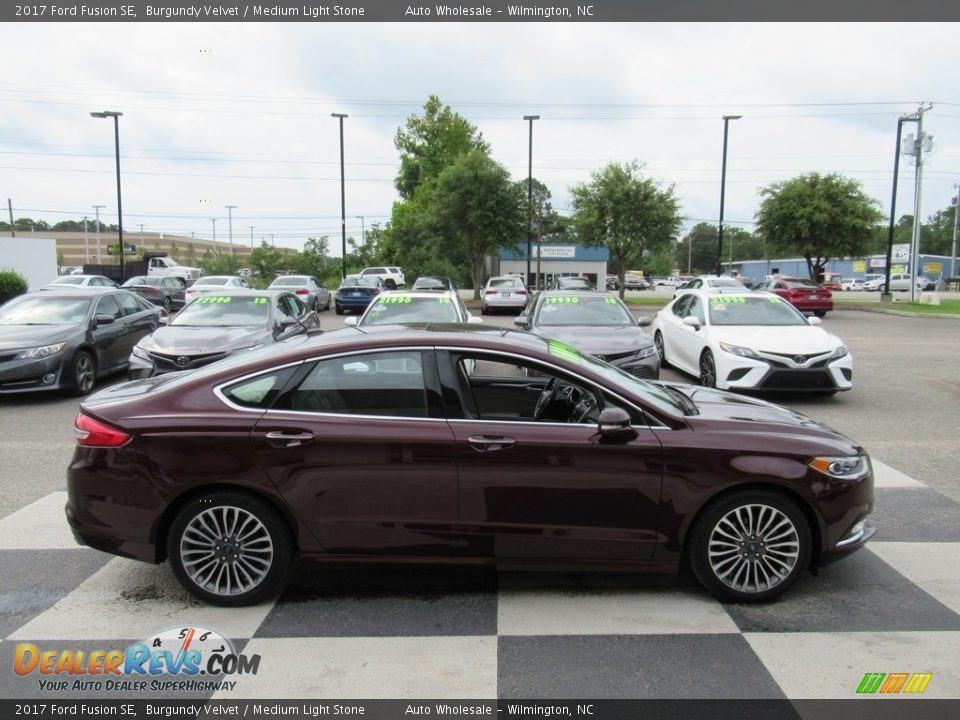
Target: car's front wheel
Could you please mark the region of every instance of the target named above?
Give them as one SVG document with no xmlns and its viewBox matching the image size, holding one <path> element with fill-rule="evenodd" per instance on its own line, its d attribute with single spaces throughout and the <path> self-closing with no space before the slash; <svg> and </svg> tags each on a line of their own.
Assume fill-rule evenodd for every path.
<svg viewBox="0 0 960 720">
<path fill-rule="evenodd" d="M 180 510 L 173 521 L 167 540 L 168 556 L 175 575 L 184 588 L 197 597 L 212 604 L 228 606 L 241 606 L 255 604 L 283 588 L 292 558 L 292 544 L 286 523 L 276 511 L 262 500 L 240 493 L 222 492 L 196 497 Z"/>
<path fill-rule="evenodd" d="M 700 384 L 705 387 L 714 388 L 717 386 L 716 368 L 714 356 L 710 350 L 705 350 L 701 356 L 699 364 L 700 376 Z"/>
<path fill-rule="evenodd" d="M 654 336 L 654 343 L 660 359 L 660 366 L 663 368 L 669 368 L 670 366 L 665 354 L 665 347 L 662 334 L 658 329 Z"/>
<path fill-rule="evenodd" d="M 708 506 L 694 524 L 688 537 L 687 550 L 691 568 L 698 581 L 719 600 L 730 602 L 763 602 L 780 595 L 794 583 L 809 562 L 812 540 L 807 520 L 795 502 L 775 491 L 755 490 L 736 493 Z"/>
<path fill-rule="evenodd" d="M 86 395 L 90 393 L 94 386 L 96 381 L 96 362 L 90 353 L 83 351 L 78 351 L 71 362 L 68 369 L 71 394 L 79 396 Z"/>
</svg>

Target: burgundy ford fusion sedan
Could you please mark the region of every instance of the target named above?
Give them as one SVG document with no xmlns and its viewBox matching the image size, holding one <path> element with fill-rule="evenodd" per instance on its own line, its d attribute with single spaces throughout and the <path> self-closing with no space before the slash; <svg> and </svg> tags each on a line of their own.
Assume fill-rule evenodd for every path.
<svg viewBox="0 0 960 720">
<path fill-rule="evenodd" d="M 76 422 L 77 449 L 68 471 L 67 517 L 78 543 L 154 564 L 168 559 L 182 585 L 211 604 L 252 604 L 282 589 L 295 557 L 315 561 L 489 563 L 506 568 L 675 571 L 686 562 L 703 585 L 720 600 L 744 602 L 769 600 L 788 588 L 804 571 L 864 545 L 875 531 L 864 519 L 872 509 L 873 481 L 869 458 L 859 444 L 797 413 L 768 403 L 698 386 L 645 382 L 559 342 L 524 333 L 470 325 L 350 328 L 269 345 L 190 372 L 135 381 L 106 389 L 84 402 Z"/>
</svg>

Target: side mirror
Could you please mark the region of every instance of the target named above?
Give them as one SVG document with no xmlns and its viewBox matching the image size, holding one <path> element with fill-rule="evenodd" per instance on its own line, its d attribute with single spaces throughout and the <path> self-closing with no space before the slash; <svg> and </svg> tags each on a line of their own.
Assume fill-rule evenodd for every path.
<svg viewBox="0 0 960 720">
<path fill-rule="evenodd" d="M 95 317 L 95 323 L 97 326 L 111 324 L 115 323 L 115 319 L 113 316 L 105 314 L 97 314 Z"/>
<path fill-rule="evenodd" d="M 812 326 L 820 325 L 822 322 L 821 318 L 816 316 L 812 316 L 807 318 L 808 324 Z"/>
<path fill-rule="evenodd" d="M 168 324 L 171 318 L 168 316 L 164 315 L 159 317 L 158 321 L 160 325 L 164 325 L 164 326 Z"/>
<path fill-rule="evenodd" d="M 514 325 L 520 328 L 528 331 L 530 327 L 528 317 L 525 315 L 518 315 L 514 320 Z"/>
<path fill-rule="evenodd" d="M 292 317 L 285 317 L 280 320 L 279 325 L 280 329 L 285 329 L 298 324 L 297 319 Z"/>
<path fill-rule="evenodd" d="M 640 317 L 637 321 L 637 325 L 641 327 L 645 327 L 652 324 L 652 319 L 648 317 Z"/>
<path fill-rule="evenodd" d="M 483 324 L 483 318 L 471 314 L 468 316 L 467 323 L 470 324 Z"/>
<path fill-rule="evenodd" d="M 600 443 L 626 443 L 638 437 L 638 431 L 632 427 L 630 415 L 620 407 L 611 407 L 603 410 L 600 415 L 598 427 Z"/>
<path fill-rule="evenodd" d="M 358 318 L 355 316 L 351 316 L 344 319 L 344 326 L 356 326 L 358 323 Z"/>
<path fill-rule="evenodd" d="M 683 320 L 683 324 L 691 327 L 698 331 L 701 327 L 701 324 L 698 318 L 692 315 L 686 316 Z"/>
</svg>

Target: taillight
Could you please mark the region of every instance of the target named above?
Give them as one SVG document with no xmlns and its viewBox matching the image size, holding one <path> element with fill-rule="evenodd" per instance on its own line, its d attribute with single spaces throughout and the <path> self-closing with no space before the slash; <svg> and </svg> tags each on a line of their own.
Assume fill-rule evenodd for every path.
<svg viewBox="0 0 960 720">
<path fill-rule="evenodd" d="M 308 295 L 309 293 L 309 289 L 307 288 L 300 288 L 294 292 L 298 295 Z"/>
<path fill-rule="evenodd" d="M 117 447 L 126 443 L 132 436 L 93 419 L 81 413 L 77 417 L 75 421 L 75 433 L 77 444 L 86 447 Z"/>
<path fill-rule="evenodd" d="M 497 294 L 498 291 L 494 290 L 486 290 L 484 294 L 487 295 L 493 295 Z"/>
<path fill-rule="evenodd" d="M 380 294 L 381 291 L 378 289 L 373 289 L 370 293 L 371 296 L 375 296 Z"/>
<path fill-rule="evenodd" d="M 151 296 L 156 296 L 160 294 L 159 291 L 153 288 L 149 288 L 146 293 Z"/>
<path fill-rule="evenodd" d="M 527 291 L 525 290 L 513 290 L 514 294 L 523 295 L 527 295 Z"/>
</svg>

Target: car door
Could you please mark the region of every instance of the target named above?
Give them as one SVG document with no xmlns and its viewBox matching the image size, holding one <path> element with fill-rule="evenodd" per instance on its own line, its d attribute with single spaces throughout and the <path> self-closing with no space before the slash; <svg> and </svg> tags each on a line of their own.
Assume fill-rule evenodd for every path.
<svg viewBox="0 0 960 720">
<path fill-rule="evenodd" d="M 459 513 L 464 539 L 472 555 L 503 560 L 530 558 L 565 560 L 604 560 L 637 561 L 650 559 L 656 543 L 656 529 L 661 483 L 661 444 L 648 427 L 638 427 L 638 438 L 624 444 L 600 444 L 597 423 L 537 421 L 530 416 L 540 394 L 530 386 L 542 389 L 551 378 L 563 378 L 584 391 L 595 392 L 596 387 L 546 366 L 517 362 L 514 357 L 452 350 L 437 352 L 444 386 L 452 388 L 461 401 L 449 420 L 455 438 L 459 475 Z M 526 398 L 528 412 L 511 414 L 510 409 L 522 401 L 496 406 L 492 398 L 484 396 L 485 388 L 472 384 L 475 377 L 492 371 L 501 374 L 501 394 L 511 381 L 519 398 Z"/>
<path fill-rule="evenodd" d="M 664 351 L 668 361 L 682 367 L 686 367 L 680 354 L 680 349 L 682 345 L 684 335 L 689 331 L 683 324 L 683 319 L 686 315 L 693 295 L 685 294 L 675 301 L 669 310 L 660 314 L 661 322 L 661 335 L 664 345 Z"/>
<path fill-rule="evenodd" d="M 98 362 L 98 372 L 102 373 L 114 369 L 127 361 L 133 345 L 126 336 L 130 329 L 128 325 L 122 322 L 123 315 L 119 305 L 113 294 L 108 294 L 98 298 L 94 314 L 92 333 L 99 357 Z M 111 322 L 99 323 L 96 319 L 101 316 L 112 318 Z"/>
<path fill-rule="evenodd" d="M 431 349 L 404 349 L 347 354 L 306 363 L 269 411 L 257 423 L 250 438 L 264 470 L 299 518 L 328 552 L 355 555 L 409 555 L 440 556 L 462 552 L 457 525 L 457 477 L 452 430 L 442 417 L 435 391 L 436 366 Z"/>
<path fill-rule="evenodd" d="M 704 344 L 704 334 L 702 328 L 705 323 L 705 308 L 701 296 L 691 295 L 690 300 L 683 312 L 685 317 L 691 316 L 696 317 L 700 324 L 700 329 L 684 324 L 682 317 L 675 338 L 675 347 L 673 357 L 678 359 L 684 367 L 689 368 L 694 372 L 699 366 L 699 360 Z"/>
</svg>

